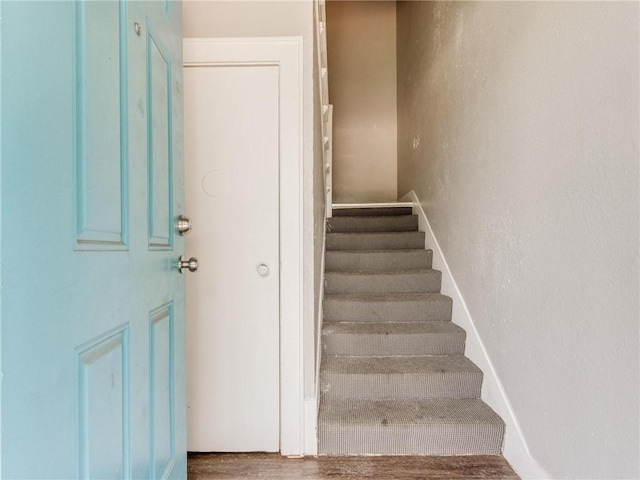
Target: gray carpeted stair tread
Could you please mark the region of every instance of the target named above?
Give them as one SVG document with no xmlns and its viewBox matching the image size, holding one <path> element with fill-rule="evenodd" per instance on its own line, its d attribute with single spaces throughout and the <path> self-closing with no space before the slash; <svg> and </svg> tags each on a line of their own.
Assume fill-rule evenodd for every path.
<svg viewBox="0 0 640 480">
<path fill-rule="evenodd" d="M 327 356 L 321 366 L 321 373 L 334 373 L 360 375 L 365 374 L 394 374 L 417 373 L 473 373 L 482 374 L 481 370 L 467 358 L 461 355 L 453 355 L 449 356 L 407 356 L 371 357 Z"/>
<path fill-rule="evenodd" d="M 323 334 L 353 334 L 390 335 L 438 334 L 441 333 L 458 333 L 465 334 L 465 330 L 451 322 L 388 322 L 382 323 L 360 322 L 332 322 L 323 325 Z"/>
<path fill-rule="evenodd" d="M 327 219 L 327 232 L 387 232 L 418 231 L 418 219 L 417 215 L 397 215 L 395 216 L 351 216 L 335 217 Z"/>
<path fill-rule="evenodd" d="M 379 208 L 348 208 L 332 209 L 332 217 L 366 216 L 389 216 L 408 215 L 412 214 L 412 207 L 383 207 Z"/>
<path fill-rule="evenodd" d="M 328 251 L 339 250 L 396 250 L 424 248 L 425 242 L 425 232 L 413 231 L 409 232 L 343 233 L 328 233 L 326 236 L 326 247 Z"/>
<path fill-rule="evenodd" d="M 343 356 L 326 356 L 322 362 L 320 379 L 321 393 L 325 398 L 397 399 L 444 398 L 479 398 L 482 384 L 482 371 L 463 355 L 452 356 L 351 357 Z"/>
<path fill-rule="evenodd" d="M 432 264 L 432 250 L 418 249 L 392 250 L 349 250 L 327 251 L 325 258 L 325 268 L 326 272 L 355 270 L 368 271 L 391 271 L 415 268 L 431 268 Z"/>
<path fill-rule="evenodd" d="M 495 455 L 501 454 L 505 424 L 494 411 L 479 399 L 378 400 L 324 399 L 320 407 L 318 429 L 320 455 Z"/>
<path fill-rule="evenodd" d="M 379 421 L 386 419 L 388 424 L 419 424 L 424 425 L 448 423 L 452 424 L 469 423 L 473 424 L 490 423 L 497 425 L 504 425 L 502 419 L 487 405 L 481 399 L 435 399 L 413 400 L 375 400 L 339 399 L 326 400 L 320 407 L 320 424 L 332 423 L 361 424 Z"/>
<path fill-rule="evenodd" d="M 450 297 L 437 293 L 393 293 L 391 294 L 332 294 L 326 296 L 329 301 L 354 301 L 354 300 L 371 302 L 375 303 L 380 302 L 380 303 L 389 301 L 400 302 L 419 300 L 442 299 L 447 299 Z"/>
<path fill-rule="evenodd" d="M 380 356 L 403 355 L 448 355 L 463 354 L 465 345 L 466 333 L 463 329 L 451 322 L 392 323 L 354 322 L 328 322 L 323 325 L 322 334 L 322 341 L 323 355 Z"/>
<path fill-rule="evenodd" d="M 388 321 L 403 322 L 432 321 L 451 321 L 452 301 L 450 297 L 436 293 L 409 293 L 407 294 L 363 295 L 348 294 L 350 295 L 326 294 L 323 305 L 324 313 L 324 320 L 328 322 L 337 321 L 363 321 L 384 322 Z"/>
<path fill-rule="evenodd" d="M 336 275 L 340 276 L 343 275 L 347 276 L 351 275 L 356 276 L 360 275 L 375 276 L 383 276 L 387 278 L 398 275 L 407 274 L 425 274 L 442 273 L 438 270 L 435 270 L 431 268 L 404 268 L 406 269 L 386 270 L 382 271 L 362 269 L 355 269 L 339 271 L 327 271 L 325 275 Z"/>
<path fill-rule="evenodd" d="M 440 291 L 441 281 L 441 272 L 433 269 L 421 269 L 417 270 L 373 272 L 354 271 L 332 272 L 325 272 L 325 292 L 329 294 L 334 293 L 367 293 L 374 294 L 397 293 L 436 293 Z"/>
</svg>

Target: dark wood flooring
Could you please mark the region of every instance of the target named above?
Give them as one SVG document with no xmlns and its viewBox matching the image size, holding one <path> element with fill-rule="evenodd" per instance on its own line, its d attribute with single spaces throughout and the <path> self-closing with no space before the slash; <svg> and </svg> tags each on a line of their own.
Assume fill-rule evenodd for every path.
<svg viewBox="0 0 640 480">
<path fill-rule="evenodd" d="M 276 479 L 297 480 L 313 480 L 328 479 L 337 480 L 360 479 L 399 480 L 427 479 L 431 480 L 470 479 L 505 479 L 514 480 L 519 478 L 502 456 L 413 457 L 404 456 L 386 457 L 320 457 L 288 458 L 275 454 L 260 453 L 238 454 L 188 454 L 188 479 L 195 480 L 222 479 L 227 480 Z"/>
</svg>

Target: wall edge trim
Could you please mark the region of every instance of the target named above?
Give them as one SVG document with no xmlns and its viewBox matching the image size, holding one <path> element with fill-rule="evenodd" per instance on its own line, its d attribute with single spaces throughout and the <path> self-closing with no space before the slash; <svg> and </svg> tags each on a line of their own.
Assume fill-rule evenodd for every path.
<svg viewBox="0 0 640 480">
<path fill-rule="evenodd" d="M 322 337 L 323 315 L 324 284 L 325 282 L 325 263 L 327 220 L 326 211 L 323 217 L 323 225 L 322 244 L 321 248 L 322 254 L 320 266 L 319 292 L 318 293 L 319 297 L 317 315 L 318 319 L 316 347 L 315 380 L 315 394 L 313 399 L 305 399 L 305 443 L 304 454 L 310 456 L 314 456 L 318 455 L 318 438 L 317 433 L 320 397 L 320 367 L 322 356 Z"/>
</svg>

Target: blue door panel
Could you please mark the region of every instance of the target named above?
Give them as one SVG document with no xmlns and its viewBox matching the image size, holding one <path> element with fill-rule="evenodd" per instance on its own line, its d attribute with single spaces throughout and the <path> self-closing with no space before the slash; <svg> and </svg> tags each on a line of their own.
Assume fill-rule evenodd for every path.
<svg viewBox="0 0 640 480">
<path fill-rule="evenodd" d="M 149 227 L 149 248 L 172 248 L 172 220 L 171 216 L 172 202 L 172 181 L 170 173 L 172 169 L 172 140 L 171 136 L 172 118 L 171 84 L 172 86 L 171 60 L 150 20 L 147 25 L 147 57 L 146 61 L 147 75 L 148 109 L 147 122 L 148 157 Z"/>
<path fill-rule="evenodd" d="M 77 2 L 76 9 L 76 55 L 75 60 L 77 167 L 78 248 L 91 248 L 104 249 L 125 247 L 128 222 L 126 214 L 128 165 L 127 136 L 127 37 L 127 10 L 125 2 Z"/>
<path fill-rule="evenodd" d="M 186 478 L 184 323 L 184 279 L 174 266 L 179 255 L 184 254 L 182 238 L 174 233 L 175 218 L 183 212 L 182 131 L 182 71 L 181 4 L 162 1 L 64 1 L 56 2 L 2 2 L 1 43 L 2 128 L 1 147 L 1 267 L 2 283 L 1 316 L 2 394 L 0 407 L 2 438 L 2 476 L 8 478 Z"/>
<path fill-rule="evenodd" d="M 152 463 L 152 478 L 160 478 L 173 467 L 176 460 L 175 449 L 175 400 L 174 355 L 171 346 L 174 342 L 174 313 L 173 304 L 168 304 L 150 313 L 150 400 L 150 415 L 149 438 Z"/>
<path fill-rule="evenodd" d="M 80 445 L 79 454 L 79 478 L 125 478 L 129 469 L 129 433 L 130 423 L 128 418 L 129 406 L 129 387 L 130 351 L 128 343 L 129 325 L 124 325 L 77 349 L 79 436 Z"/>
</svg>

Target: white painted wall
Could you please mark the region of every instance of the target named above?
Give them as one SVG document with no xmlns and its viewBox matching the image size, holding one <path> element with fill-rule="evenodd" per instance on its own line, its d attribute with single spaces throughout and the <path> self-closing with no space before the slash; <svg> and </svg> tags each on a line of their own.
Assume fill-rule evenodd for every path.
<svg viewBox="0 0 640 480">
<path fill-rule="evenodd" d="M 315 400 L 315 330 L 318 298 L 322 235 L 321 231 L 324 212 L 324 196 L 322 190 L 322 163 L 318 142 L 313 139 L 317 134 L 313 128 L 318 120 L 314 114 L 320 111 L 314 103 L 314 66 L 316 62 L 313 47 L 313 4 L 311 0 L 289 1 L 253 1 L 183 0 L 183 30 L 186 37 L 303 36 L 303 137 L 304 143 L 303 176 L 304 200 L 301 213 L 304 219 L 304 244 L 303 341 L 305 398 Z"/>
<path fill-rule="evenodd" d="M 327 37 L 330 98 L 334 108 L 333 160 L 333 201 L 337 203 L 358 202 L 381 202 L 397 200 L 397 144 L 396 75 L 396 1 L 328 1 L 326 6 L 327 14 Z"/>
<path fill-rule="evenodd" d="M 418 195 L 526 440 L 531 455 L 553 478 L 639 478 L 639 299 L 639 97 L 639 3 L 593 2 L 398 2 L 398 188 L 401 195 L 413 189 Z"/>
</svg>

